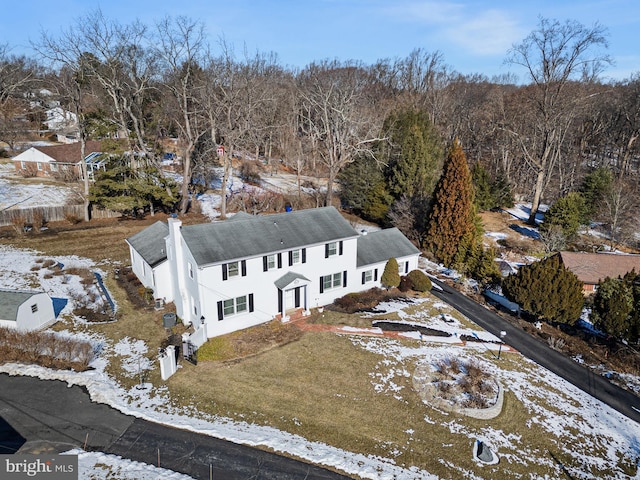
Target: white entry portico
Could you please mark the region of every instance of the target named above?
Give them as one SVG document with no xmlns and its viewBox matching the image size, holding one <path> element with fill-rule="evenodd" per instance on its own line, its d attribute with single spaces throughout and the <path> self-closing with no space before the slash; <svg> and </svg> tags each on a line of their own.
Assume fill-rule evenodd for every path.
<svg viewBox="0 0 640 480">
<path fill-rule="evenodd" d="M 283 320 L 287 320 L 288 314 L 297 309 L 301 308 L 308 313 L 308 288 L 310 284 L 310 280 L 300 274 L 293 272 L 287 272 L 275 282 L 278 294 L 278 310 Z"/>
</svg>

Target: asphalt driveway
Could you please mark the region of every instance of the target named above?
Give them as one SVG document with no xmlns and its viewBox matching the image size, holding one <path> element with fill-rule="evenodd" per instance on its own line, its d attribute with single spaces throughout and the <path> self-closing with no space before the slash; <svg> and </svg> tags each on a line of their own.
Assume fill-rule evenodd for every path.
<svg viewBox="0 0 640 480">
<path fill-rule="evenodd" d="M 65 382 L 0 374 L 0 420 L 0 453 L 57 453 L 75 448 L 105 452 L 148 464 L 156 465 L 191 476 L 196 479 L 207 478 L 238 480 L 248 479 L 281 480 L 333 480 L 350 478 L 328 470 L 283 456 L 211 437 L 127 416 L 106 405 L 92 402 L 86 390 L 78 386 L 68 386 Z"/>
</svg>

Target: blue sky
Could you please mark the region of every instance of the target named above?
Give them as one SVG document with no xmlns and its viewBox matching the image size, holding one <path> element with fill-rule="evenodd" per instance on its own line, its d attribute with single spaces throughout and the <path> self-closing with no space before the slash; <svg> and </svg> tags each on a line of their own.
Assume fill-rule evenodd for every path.
<svg viewBox="0 0 640 480">
<path fill-rule="evenodd" d="M 230 1 L 210 0 L 58 0 L 54 2 L 39 0 L 18 0 L 3 9 L 0 43 L 9 43 L 15 53 L 31 54 L 28 41 L 38 39 L 41 29 L 53 34 L 72 25 L 73 20 L 99 7 L 107 17 L 126 23 L 136 18 L 149 25 L 165 16 L 181 15 L 203 21 L 210 38 L 210 43 L 215 49 L 221 37 L 239 53 L 246 47 L 249 52 L 276 52 L 281 65 L 301 68 L 312 61 L 325 59 L 358 60 L 370 64 L 381 58 L 404 58 L 416 47 L 430 52 L 441 51 L 445 63 L 455 70 L 466 74 L 481 73 L 489 77 L 510 72 L 503 63 L 508 49 L 528 35 L 537 25 L 539 16 L 563 21 L 567 19 L 576 20 L 590 27 L 597 21 L 608 29 L 609 51 L 616 64 L 607 69 L 604 76 L 611 79 L 623 79 L 640 70 L 640 2 L 636 0 L 441 0 L 234 0 Z"/>
</svg>

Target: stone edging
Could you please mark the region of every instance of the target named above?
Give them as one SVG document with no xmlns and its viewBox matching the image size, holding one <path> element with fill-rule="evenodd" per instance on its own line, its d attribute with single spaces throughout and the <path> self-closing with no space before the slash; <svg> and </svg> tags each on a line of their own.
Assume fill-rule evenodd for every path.
<svg viewBox="0 0 640 480">
<path fill-rule="evenodd" d="M 504 390 L 501 384 L 496 381 L 498 388 L 498 392 L 497 399 L 494 405 L 483 409 L 465 408 L 453 405 L 438 395 L 436 388 L 431 382 L 432 370 L 427 363 L 416 368 L 412 378 L 413 387 L 417 391 L 423 402 L 436 408 L 450 412 L 459 413 L 477 419 L 489 420 L 498 416 L 502 410 L 504 399 Z"/>
</svg>

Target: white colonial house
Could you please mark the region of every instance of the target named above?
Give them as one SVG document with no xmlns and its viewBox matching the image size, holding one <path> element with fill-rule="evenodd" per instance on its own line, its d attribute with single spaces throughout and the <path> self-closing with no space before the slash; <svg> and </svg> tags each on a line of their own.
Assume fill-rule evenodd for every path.
<svg viewBox="0 0 640 480">
<path fill-rule="evenodd" d="M 170 218 L 167 224 L 158 222 L 128 239 L 133 270 L 144 285 L 153 289 L 155 296 L 175 303 L 176 312 L 185 324 L 191 324 L 197 329 L 204 327 L 209 338 L 266 322 L 275 318 L 288 319 L 291 315 L 309 313 L 311 308 L 324 306 L 349 293 L 362 291 L 381 286 L 380 279 L 387 261 L 393 257 L 398 261 L 400 273 L 405 274 L 417 268 L 420 251 L 396 228 L 359 235 L 334 207 L 326 207 L 269 215 L 256 216 L 240 213 L 226 221 L 186 226 L 177 218 Z"/>
<path fill-rule="evenodd" d="M 2 326 L 23 331 L 31 331 L 45 328 L 56 322 L 52 298 L 46 293 L 37 291 L 0 290 L 0 326 Z"/>
</svg>

